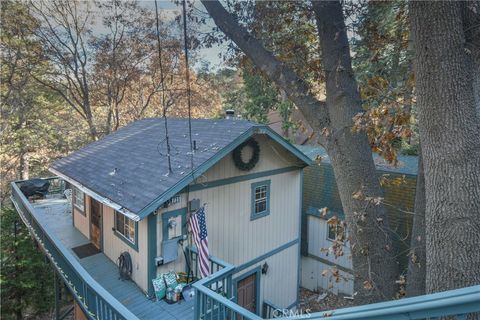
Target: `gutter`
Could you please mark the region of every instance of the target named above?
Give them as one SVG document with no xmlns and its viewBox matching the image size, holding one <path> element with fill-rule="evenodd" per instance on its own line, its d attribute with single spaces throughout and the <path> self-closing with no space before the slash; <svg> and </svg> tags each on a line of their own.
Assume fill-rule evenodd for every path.
<svg viewBox="0 0 480 320">
<path fill-rule="evenodd" d="M 121 213 L 127 217 L 137 222 L 141 220 L 139 216 L 120 205 L 114 202 L 109 199 L 102 196 L 65 175 L 53 168 L 49 168 L 48 170 L 66 181 L 73 185 L 80 190 L 96 200 L 108 206 Z"/>
</svg>

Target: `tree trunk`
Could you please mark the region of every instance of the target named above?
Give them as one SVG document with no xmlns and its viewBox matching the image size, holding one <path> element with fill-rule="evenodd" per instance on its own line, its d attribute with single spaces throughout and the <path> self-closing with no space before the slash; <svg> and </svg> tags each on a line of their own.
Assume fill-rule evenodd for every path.
<svg viewBox="0 0 480 320">
<path fill-rule="evenodd" d="M 233 16 L 226 11 L 218 1 L 201 1 L 214 20 L 216 24 L 252 61 L 272 81 L 285 92 L 301 111 L 311 126 L 317 133 L 321 133 L 325 127 L 330 134 L 323 136 L 322 140 L 332 160 L 336 180 L 347 222 L 349 234 L 354 253 L 352 259 L 356 278 L 355 283 L 356 303 L 366 303 L 393 298 L 395 292 L 396 264 L 393 257 L 388 222 L 382 205 L 376 206 L 364 197 L 374 198 L 382 195 L 367 138 L 364 133 L 356 134 L 351 132 L 353 116 L 361 110 L 359 97 L 351 66 L 349 51 L 340 3 L 338 2 L 328 3 L 325 7 L 318 2 L 319 14 L 334 15 L 320 22 L 320 34 L 323 51 L 324 65 L 327 72 L 327 107 L 311 94 L 307 85 L 287 66 L 279 61 L 242 27 L 238 23 Z M 355 200 L 351 195 L 362 190 L 364 198 Z"/>
<path fill-rule="evenodd" d="M 408 297 L 416 296 L 425 294 L 426 264 L 425 231 L 425 208 L 426 204 L 425 187 L 425 183 L 422 157 L 421 150 L 419 150 L 417 179 L 416 184 L 416 190 L 414 214 L 410 246 L 410 251 L 408 268 L 406 293 Z"/>
<path fill-rule="evenodd" d="M 480 283 L 480 199 L 480 134 L 478 130 L 471 73 L 465 48 L 465 38 L 462 23 L 462 2 L 434 2 L 412 1 L 410 5 L 410 14 L 415 51 L 416 84 L 420 134 L 424 166 L 426 197 L 426 281 L 426 291 L 430 293 L 473 285 Z"/>
<path fill-rule="evenodd" d="M 480 2 L 476 1 L 470 1 L 465 3 L 464 10 L 464 27 L 466 42 L 465 47 L 471 58 L 472 67 L 471 68 L 473 79 L 473 84 L 474 96 L 478 120 L 480 120 Z"/>
<path fill-rule="evenodd" d="M 27 151 L 22 150 L 21 152 L 20 159 L 19 170 L 20 168 L 20 179 L 23 180 L 28 180 L 29 178 L 29 155 Z"/>
<path fill-rule="evenodd" d="M 86 120 L 88 125 L 90 135 L 93 141 L 97 141 L 98 139 L 98 133 L 96 127 L 94 123 L 93 117 L 91 113 L 90 112 L 87 116 Z"/>
<path fill-rule="evenodd" d="M 397 275 L 397 268 L 386 214 L 383 206 L 374 204 L 365 198 L 377 198 L 383 196 L 381 190 L 367 137 L 365 133 L 352 133 L 353 117 L 362 110 L 360 98 L 351 64 L 350 51 L 340 1 L 312 1 L 317 22 L 322 58 L 322 63 L 326 78 L 326 86 L 327 106 L 330 117 L 331 127 L 329 142 L 326 146 L 331 160 L 346 219 L 347 227 L 351 240 L 353 269 L 355 273 L 354 290 L 357 294 L 356 300 L 361 303 L 369 303 L 393 298 L 395 294 L 395 282 Z M 352 195 L 361 191 L 363 196 L 355 199 Z"/>
</svg>

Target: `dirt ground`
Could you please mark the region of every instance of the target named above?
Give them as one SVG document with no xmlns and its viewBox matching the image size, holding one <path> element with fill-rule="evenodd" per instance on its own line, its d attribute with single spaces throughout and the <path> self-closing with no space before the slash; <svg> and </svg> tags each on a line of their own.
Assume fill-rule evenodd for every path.
<svg viewBox="0 0 480 320">
<path fill-rule="evenodd" d="M 353 301 L 348 299 L 343 298 L 346 296 L 341 294 L 337 296 L 332 293 L 325 291 L 314 292 L 303 288 L 301 288 L 300 295 L 300 308 L 304 310 L 309 309 L 313 312 L 327 311 L 335 309 L 343 308 L 353 306 Z"/>
</svg>

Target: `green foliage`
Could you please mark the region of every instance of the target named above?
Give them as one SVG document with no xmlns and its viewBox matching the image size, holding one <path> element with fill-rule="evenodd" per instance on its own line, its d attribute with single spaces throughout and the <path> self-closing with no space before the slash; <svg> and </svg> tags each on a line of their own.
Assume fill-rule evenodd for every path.
<svg viewBox="0 0 480 320">
<path fill-rule="evenodd" d="M 211 88 L 214 88 L 221 97 L 222 110 L 215 116 L 218 118 L 223 118 L 225 114 L 225 110 L 232 109 L 237 114 L 243 115 L 245 111 L 246 99 L 243 80 L 239 70 L 230 68 L 224 68 L 220 69 L 215 72 L 210 71 L 210 67 L 207 63 L 203 63 L 198 75 L 199 78 L 208 82 Z"/>
<path fill-rule="evenodd" d="M 44 256 L 36 247 L 28 231 L 13 208 L 3 207 L 0 212 L 1 222 L 0 238 L 2 243 L 1 248 L 1 266 L 0 270 L 1 300 L 1 319 L 24 319 L 28 314 L 36 315 L 48 312 L 53 308 L 53 270 L 49 264 L 47 264 Z"/>
<path fill-rule="evenodd" d="M 1 42 L 1 59 L 0 84 L 2 116 L 0 122 L 2 127 L 0 160 L 2 164 L 1 173 L 3 178 L 2 184 L 7 181 L 26 177 L 43 173 L 51 159 L 77 148 L 84 143 L 83 127 L 76 119 L 74 112 L 64 110 L 59 95 L 37 82 L 34 77 L 41 78 L 47 76 L 52 71 L 52 66 L 41 59 L 39 52 L 41 46 L 31 35 L 30 31 L 37 26 L 37 21 L 30 15 L 26 4 L 22 2 L 1 1 L 2 14 L 0 34 Z M 0 199 L 6 197 L 2 192 Z M 2 190 L 9 190 L 2 185 Z"/>
<path fill-rule="evenodd" d="M 275 107 L 278 102 L 277 92 L 270 82 L 259 75 L 245 70 L 243 73 L 243 77 L 245 85 L 244 91 L 245 90 L 247 98 L 247 102 L 245 106 L 245 118 L 261 123 L 267 123 L 268 121 L 267 116 L 269 111 L 276 108 Z"/>
</svg>

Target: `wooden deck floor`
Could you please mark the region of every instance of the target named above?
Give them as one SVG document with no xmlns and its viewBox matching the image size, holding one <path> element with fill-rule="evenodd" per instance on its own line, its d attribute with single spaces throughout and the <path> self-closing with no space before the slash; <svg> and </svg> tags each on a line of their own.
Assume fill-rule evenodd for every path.
<svg viewBox="0 0 480 320">
<path fill-rule="evenodd" d="M 77 259 L 80 263 L 93 278 L 123 304 L 133 313 L 141 319 L 158 319 L 167 320 L 176 319 L 180 320 L 187 319 L 193 319 L 193 300 L 188 302 L 182 301 L 175 304 L 168 304 L 164 301 L 155 301 L 149 300 L 133 281 L 123 281 L 118 279 L 118 270 L 116 264 L 109 259 L 106 255 L 100 253 L 81 259 Z M 41 200 L 33 204 L 36 210 L 37 217 L 41 217 L 40 222 L 45 229 L 55 234 L 65 246 L 69 249 L 89 242 L 90 241 L 73 226 L 71 213 L 68 212 L 66 200 L 56 199 L 49 199 L 45 200 Z"/>
</svg>

